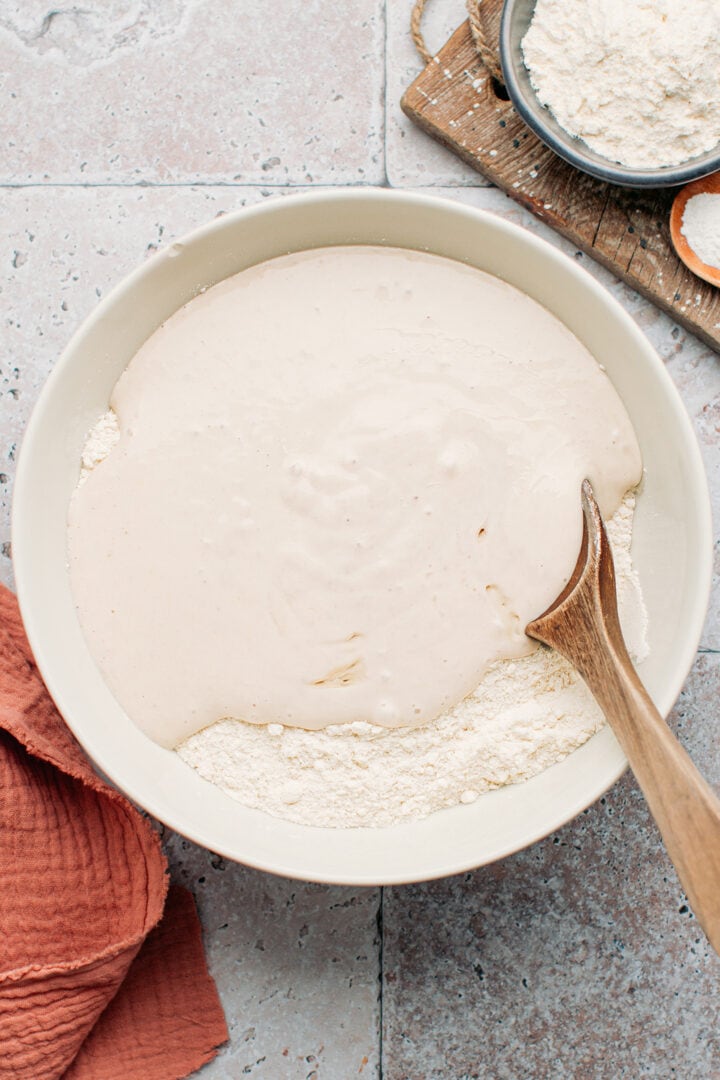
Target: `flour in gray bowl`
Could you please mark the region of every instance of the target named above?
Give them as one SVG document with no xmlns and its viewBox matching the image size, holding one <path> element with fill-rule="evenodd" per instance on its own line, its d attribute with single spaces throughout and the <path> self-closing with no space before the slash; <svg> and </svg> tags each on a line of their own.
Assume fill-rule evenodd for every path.
<svg viewBox="0 0 720 1080">
<path fill-rule="evenodd" d="M 523 57 L 539 101 L 548 107 L 561 127 L 607 159 L 637 169 L 679 165 L 720 145 L 720 5 L 714 0 L 598 0 L 537 0 L 531 24 L 522 42 Z"/>
</svg>

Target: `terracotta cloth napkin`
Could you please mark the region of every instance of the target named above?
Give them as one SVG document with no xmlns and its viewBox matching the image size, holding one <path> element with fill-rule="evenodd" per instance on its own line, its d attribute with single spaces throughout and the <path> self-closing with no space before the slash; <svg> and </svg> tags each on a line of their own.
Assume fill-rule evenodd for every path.
<svg viewBox="0 0 720 1080">
<path fill-rule="evenodd" d="M 166 862 L 155 830 L 126 799 L 99 779 L 51 701 L 34 664 L 13 594 L 0 588 L 0 1080 L 172 1080 L 186 1076 L 211 1059 L 229 1035 L 215 987 L 207 971 L 194 901 L 186 889 L 168 885 Z"/>
</svg>

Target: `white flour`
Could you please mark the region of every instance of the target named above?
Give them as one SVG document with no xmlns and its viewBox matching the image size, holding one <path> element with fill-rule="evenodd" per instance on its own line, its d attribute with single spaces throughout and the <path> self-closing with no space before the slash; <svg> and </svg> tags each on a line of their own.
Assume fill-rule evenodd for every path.
<svg viewBox="0 0 720 1080">
<path fill-rule="evenodd" d="M 81 460 L 80 484 L 84 481 L 91 471 L 107 457 L 119 439 L 119 429 L 116 414 L 112 411 L 107 411 L 97 422 L 89 434 L 83 448 Z"/>
<path fill-rule="evenodd" d="M 682 220 L 681 230 L 691 248 L 704 264 L 710 266 L 720 268 L 720 194 L 702 193 L 690 198 L 686 204 Z"/>
<path fill-rule="evenodd" d="M 584 140 L 590 148 L 609 159 L 638 169 L 680 164 L 720 144 L 720 4 L 715 0 L 590 0 L 538 0 L 531 25 L 522 42 L 523 56 L 539 98 L 566 131 Z"/>
<path fill-rule="evenodd" d="M 382 826 L 425 816 L 441 808 L 474 801 L 482 792 L 527 779 L 565 757 L 603 727 L 603 716 L 577 673 L 555 652 L 541 648 L 526 659 L 498 662 L 489 670 L 477 690 L 448 713 L 417 729 L 390 729 L 363 723 L 332 726 L 316 731 L 272 725 L 254 725 L 232 719 L 222 720 L 185 741 L 176 751 L 197 772 L 243 804 L 298 823 L 332 827 Z M 607 526 L 615 559 L 621 621 L 629 649 L 635 660 L 646 656 L 646 615 L 630 552 L 635 498 L 630 494 Z M 111 451 L 118 437 L 115 414 L 105 413 L 88 437 L 83 456 L 83 470 L 90 471 Z"/>
</svg>

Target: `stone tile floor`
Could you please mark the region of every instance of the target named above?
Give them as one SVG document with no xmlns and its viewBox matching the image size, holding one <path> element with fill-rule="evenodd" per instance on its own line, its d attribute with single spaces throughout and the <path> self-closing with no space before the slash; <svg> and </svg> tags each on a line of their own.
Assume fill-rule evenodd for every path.
<svg viewBox="0 0 720 1080">
<path fill-rule="evenodd" d="M 342 1080 L 354 1076 L 392 1080 L 511 1080 L 720 1079 L 720 967 L 697 928 L 632 779 L 626 776 L 602 801 L 552 837 L 501 863 L 455 878 L 411 887 L 361 890 L 285 881 L 228 863 L 173 834 L 164 837 L 174 876 L 194 890 L 203 921 L 208 958 L 228 1015 L 232 1041 L 201 1074 L 211 1080 L 250 1076 L 272 1080 Z M 232 208 L 313 185 L 374 184 L 426 188 L 519 221 L 575 256 L 572 249 L 407 123 L 397 104 L 402 90 L 419 68 L 407 32 L 410 0 L 349 0 L 340 7 L 323 0 L 269 7 L 258 0 L 104 0 L 91 7 L 52 8 L 39 0 L 0 0 L 0 311 L 5 330 L 0 357 L 0 579 L 12 585 L 9 508 L 16 453 L 32 403 L 63 345 L 100 296 L 141 260 L 195 225 Z M 604 271 L 577 255 L 630 312 L 664 358 L 696 425 L 716 509 L 720 501 L 720 367 L 714 354 Z M 710 779 L 720 785 L 720 599 L 716 588 L 698 659 L 673 715 L 673 724 Z M 437 47 L 463 18 L 462 0 L 436 0 L 429 13 L 428 40 Z"/>
</svg>

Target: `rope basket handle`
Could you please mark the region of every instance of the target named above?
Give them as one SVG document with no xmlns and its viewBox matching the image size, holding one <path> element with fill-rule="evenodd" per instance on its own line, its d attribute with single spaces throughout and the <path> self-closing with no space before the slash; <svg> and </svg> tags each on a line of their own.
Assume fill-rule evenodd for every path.
<svg viewBox="0 0 720 1080">
<path fill-rule="evenodd" d="M 493 79 L 504 86 L 504 80 L 501 67 L 495 51 L 489 46 L 482 12 L 483 0 L 466 0 L 466 5 L 471 32 L 477 50 L 484 65 Z M 410 25 L 412 39 L 418 52 L 425 64 L 430 63 L 433 57 L 427 47 L 422 30 L 422 20 L 427 0 L 414 0 L 411 16 Z"/>
</svg>

